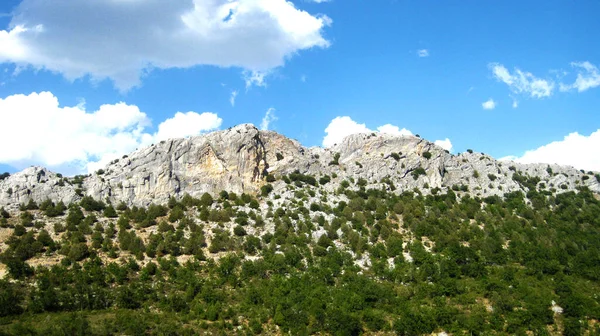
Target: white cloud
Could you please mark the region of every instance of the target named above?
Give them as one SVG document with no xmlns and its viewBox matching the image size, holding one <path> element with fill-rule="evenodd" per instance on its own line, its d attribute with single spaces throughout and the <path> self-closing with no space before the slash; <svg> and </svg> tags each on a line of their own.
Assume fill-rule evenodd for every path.
<svg viewBox="0 0 600 336">
<path fill-rule="evenodd" d="M 495 78 L 509 86 L 510 90 L 515 93 L 528 95 L 533 98 L 539 98 L 548 97 L 552 95 L 555 85 L 552 80 L 546 80 L 535 77 L 534 75 L 528 72 L 524 72 L 516 68 L 513 74 L 510 73 L 507 68 L 500 64 L 496 63 L 489 64 Z"/>
<path fill-rule="evenodd" d="M 386 125 L 380 126 L 377 128 L 378 132 L 385 134 L 390 134 L 400 136 L 411 136 L 414 134 L 413 133 L 405 128 L 400 129 L 398 126 L 393 125 L 389 124 L 384 124 Z"/>
<path fill-rule="evenodd" d="M 495 109 L 495 108 L 497 104 L 491 97 L 490 99 L 486 101 L 483 103 L 482 104 L 483 109 L 487 110 L 491 110 Z"/>
<path fill-rule="evenodd" d="M 600 128 L 588 136 L 582 135 L 577 132 L 570 133 L 569 135 L 565 136 L 563 140 L 553 142 L 535 149 L 527 151 L 522 157 L 511 156 L 503 158 L 503 160 L 510 160 L 522 163 L 544 163 L 575 166 L 574 167 L 578 169 L 600 171 L 600 156 L 597 154 L 600 147 Z"/>
<path fill-rule="evenodd" d="M 448 151 L 451 151 L 453 147 L 452 143 L 451 143 L 450 139 L 446 138 L 445 140 L 437 140 L 433 143 L 436 145 Z"/>
<path fill-rule="evenodd" d="M 8 30 L 0 30 L 0 61 L 59 73 L 71 80 L 88 76 L 94 81 L 111 78 L 119 89 L 126 90 L 141 83 L 139 78 L 153 69 L 186 68 L 198 65 L 210 65 L 222 67 L 237 67 L 253 72 L 261 73 L 283 65 L 285 61 L 300 51 L 315 47 L 326 48 L 331 44 L 323 35 L 323 30 L 333 22 L 325 15 L 313 15 L 295 7 L 291 1 L 281 0 L 205 0 L 87 1 L 55 0 L 51 1 L 23 0 L 15 9 Z"/>
<path fill-rule="evenodd" d="M 512 108 L 516 109 L 517 108 L 518 108 L 519 103 L 517 99 L 511 96 L 510 97 L 512 100 Z"/>
<path fill-rule="evenodd" d="M 247 90 L 252 86 L 262 87 L 266 87 L 266 83 L 265 79 L 270 73 L 267 71 L 244 71 L 243 74 L 244 82 L 245 80 L 246 90 Z"/>
<path fill-rule="evenodd" d="M 236 98 L 238 94 L 238 92 L 239 91 L 236 90 L 232 91 L 230 96 L 230 100 L 229 100 L 232 107 L 236 106 L 235 105 Z"/>
<path fill-rule="evenodd" d="M 429 51 L 426 49 L 421 49 L 417 51 L 417 54 L 418 56 L 423 58 L 424 57 L 428 57 L 429 55 Z"/>
<path fill-rule="evenodd" d="M 216 113 L 206 112 L 199 114 L 195 112 L 188 112 L 186 113 L 178 112 L 171 118 L 166 120 L 159 125 L 157 133 L 154 136 L 154 141 L 158 141 L 175 138 L 179 138 L 198 135 L 203 132 L 213 130 L 218 128 L 222 125 L 222 120 Z"/>
<path fill-rule="evenodd" d="M 383 134 L 389 134 L 397 136 L 413 136 L 413 133 L 409 130 L 405 128 L 400 129 L 399 127 L 391 124 L 387 124 L 377 127 L 376 131 L 371 130 L 364 124 L 358 123 L 347 116 L 338 116 L 332 120 L 325 130 L 326 135 L 325 136 L 322 143 L 323 147 L 328 148 L 333 146 L 342 142 L 344 138 L 352 134 L 369 133 L 377 132 Z M 433 143 L 449 151 L 453 148 L 450 140 L 447 138 L 444 140 L 437 140 Z"/>
<path fill-rule="evenodd" d="M 364 124 L 359 124 L 351 118 L 347 116 L 342 117 L 335 117 L 325 129 L 325 136 L 323 139 L 323 147 L 328 148 L 340 143 L 348 136 L 353 134 L 378 132 L 382 134 L 390 134 L 398 136 L 413 136 L 413 133 L 405 128 L 400 129 L 400 127 L 391 124 L 387 124 L 377 127 L 377 132 L 370 129 Z M 452 151 L 452 143 L 447 137 L 446 140 L 437 140 L 433 143 L 449 151 Z"/>
<path fill-rule="evenodd" d="M 600 72 L 598 68 L 594 65 L 587 61 L 585 62 L 574 62 L 570 64 L 578 70 L 577 78 L 573 84 L 560 84 L 560 90 L 564 92 L 570 90 L 575 89 L 579 92 L 585 91 L 591 88 L 594 88 L 600 86 Z"/>
<path fill-rule="evenodd" d="M 270 108 L 266 111 L 265 115 L 262 120 L 260 126 L 262 130 L 268 130 L 271 123 L 279 119 L 277 117 L 275 114 L 275 110 L 274 108 Z"/>
<path fill-rule="evenodd" d="M 323 140 L 323 147 L 331 147 L 336 144 L 341 142 L 345 137 L 352 134 L 362 133 L 366 133 L 373 132 L 367 128 L 365 124 L 360 124 L 356 122 L 347 116 L 338 116 L 332 120 L 325 130 L 326 135 Z"/>
<path fill-rule="evenodd" d="M 309 1 L 317 3 L 322 3 L 329 2 L 332 0 L 309 0 Z"/>
<path fill-rule="evenodd" d="M 69 173 L 78 173 L 95 170 L 102 164 L 142 146 L 150 144 L 161 139 L 193 135 L 219 127 L 222 120 L 212 113 L 198 114 L 194 112 L 180 113 L 160 124 L 156 134 L 151 134 L 146 131 L 151 125 L 150 118 L 136 106 L 123 103 L 103 105 L 95 111 L 87 111 L 83 101 L 74 107 L 60 106 L 58 99 L 51 92 L 12 95 L 0 100 L 0 143 L 5 144 L 0 152 L 0 162 L 20 169 L 30 165 L 41 165 Z"/>
</svg>

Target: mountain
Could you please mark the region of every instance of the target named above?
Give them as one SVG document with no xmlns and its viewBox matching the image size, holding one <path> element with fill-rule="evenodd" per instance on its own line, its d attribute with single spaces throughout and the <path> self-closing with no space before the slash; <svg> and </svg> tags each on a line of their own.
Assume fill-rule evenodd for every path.
<svg viewBox="0 0 600 336">
<path fill-rule="evenodd" d="M 331 148 L 307 148 L 275 132 L 261 131 L 249 124 L 188 139 L 168 140 L 126 155 L 89 176 L 64 177 L 36 166 L 10 176 L 0 174 L 0 335 L 513 335 L 600 335 L 600 175 L 567 167 L 543 164 L 529 165 L 497 161 L 484 154 L 470 151 L 454 155 L 421 138 L 372 133 L 351 135 Z"/>
<path fill-rule="evenodd" d="M 243 124 L 226 130 L 184 139 L 170 139 L 136 151 L 112 162 L 104 168 L 90 175 L 67 178 L 40 167 L 31 167 L 0 181 L 0 206 L 14 206 L 31 200 L 40 203 L 47 199 L 56 202 L 72 203 L 87 195 L 99 200 L 106 200 L 116 204 L 122 202 L 129 205 L 147 206 L 151 203 L 164 204 L 172 197 L 180 198 L 187 194 L 197 198 L 205 192 L 215 195 L 223 190 L 238 193 L 258 193 L 270 175 L 276 179 L 294 172 L 315 177 L 336 176 L 326 188 L 331 192 L 345 179 L 366 180 L 366 187 L 378 187 L 384 182 L 398 194 L 416 188 L 425 194 L 435 192 L 444 193 L 448 190 L 484 197 L 528 190 L 526 181 L 553 192 L 572 191 L 584 185 L 594 192 L 600 193 L 600 179 L 591 172 L 579 171 L 571 167 L 542 164 L 522 164 L 498 161 L 485 154 L 470 151 L 455 156 L 427 140 L 414 136 L 399 136 L 376 133 L 351 135 L 331 148 L 304 147 L 298 142 L 272 131 L 263 131 L 250 124 Z"/>
</svg>

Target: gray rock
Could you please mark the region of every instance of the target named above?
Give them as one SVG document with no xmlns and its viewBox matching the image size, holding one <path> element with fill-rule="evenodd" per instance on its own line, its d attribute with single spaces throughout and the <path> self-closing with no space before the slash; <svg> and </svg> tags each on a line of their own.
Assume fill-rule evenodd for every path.
<svg viewBox="0 0 600 336">
<path fill-rule="evenodd" d="M 283 176 L 297 171 L 317 177 L 336 174 L 337 178 L 323 188 L 329 191 L 336 190 L 343 179 L 366 179 L 368 186 L 384 186 L 398 193 L 416 188 L 425 194 L 463 188 L 473 195 L 483 197 L 521 190 L 527 192 L 526 188 L 512 178 L 515 173 L 538 178 L 548 189 L 555 188 L 557 192 L 576 190 L 577 186 L 586 186 L 596 193 L 600 192 L 600 184 L 593 175 L 589 175 L 570 167 L 542 164 L 527 165 L 510 162 L 501 162 L 481 153 L 463 153 L 455 156 L 432 143 L 416 136 L 395 136 L 387 134 L 357 134 L 346 137 L 342 142 L 328 149 L 318 147 L 306 148 L 298 142 L 271 131 L 261 131 L 249 124 L 244 124 L 229 129 L 191 138 L 167 140 L 136 151 L 108 165 L 101 171 L 84 177 L 81 186 L 74 183 L 72 178 L 64 178 L 43 168 L 31 167 L 0 181 L 0 206 L 15 207 L 32 199 L 38 203 L 47 199 L 68 203 L 79 200 L 85 194 L 97 199 L 108 200 L 115 204 L 122 201 L 130 205 L 146 205 L 152 203 L 166 203 L 170 197 L 180 198 L 187 193 L 197 198 L 206 192 L 214 194 L 224 190 L 240 193 L 257 193 L 265 182 L 265 175 Z M 338 164 L 331 163 L 339 153 Z M 422 167 L 425 174 L 417 175 Z"/>
</svg>

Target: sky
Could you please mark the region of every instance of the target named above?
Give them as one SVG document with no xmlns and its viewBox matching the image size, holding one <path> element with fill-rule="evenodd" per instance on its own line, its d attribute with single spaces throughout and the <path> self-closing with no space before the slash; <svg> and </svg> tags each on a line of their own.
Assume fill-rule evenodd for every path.
<svg viewBox="0 0 600 336">
<path fill-rule="evenodd" d="M 350 134 L 364 131 L 421 136 L 456 154 L 471 149 L 505 160 L 562 164 L 600 172 L 600 19 L 600 2 L 593 0 L 569 1 L 505 1 L 297 0 L 92 0 L 4 0 L 0 2 L 0 171 L 14 172 L 35 164 L 69 175 L 95 171 L 113 159 L 139 148 L 165 139 L 197 135 L 247 122 L 283 134 L 308 146 L 331 147 Z"/>
</svg>

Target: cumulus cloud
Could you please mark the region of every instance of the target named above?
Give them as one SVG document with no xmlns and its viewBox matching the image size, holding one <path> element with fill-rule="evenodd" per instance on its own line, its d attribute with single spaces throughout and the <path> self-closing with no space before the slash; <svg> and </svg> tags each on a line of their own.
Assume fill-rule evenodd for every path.
<svg viewBox="0 0 600 336">
<path fill-rule="evenodd" d="M 198 113 L 189 111 L 188 113 L 177 112 L 174 117 L 166 120 L 158 126 L 158 130 L 153 137 L 154 141 L 159 141 L 168 139 L 185 137 L 197 135 L 203 132 L 216 129 L 220 127 L 222 123 L 222 119 L 218 117 L 218 115 L 210 112 Z"/>
<path fill-rule="evenodd" d="M 496 103 L 491 97 L 490 99 L 486 101 L 483 103 L 482 104 L 483 109 L 487 110 L 491 110 L 495 109 L 496 105 Z"/>
<path fill-rule="evenodd" d="M 92 171 L 111 160 L 142 146 L 167 138 L 194 135 L 217 128 L 221 125 L 221 120 L 216 114 L 210 113 L 199 114 L 194 112 L 180 113 L 160 124 L 156 133 L 152 134 L 146 131 L 151 125 L 150 118 L 136 106 L 123 103 L 102 105 L 95 111 L 87 111 L 83 102 L 75 106 L 60 106 L 58 98 L 48 91 L 26 95 L 19 94 L 0 99 L 0 143 L 5 144 L 0 152 L 0 162 L 20 169 L 30 165 L 42 165 L 68 173 L 80 173 L 87 170 Z"/>
<path fill-rule="evenodd" d="M 433 143 L 436 145 L 448 151 L 451 151 L 453 147 L 452 143 L 451 143 L 450 139 L 446 138 L 445 140 L 437 140 Z"/>
<path fill-rule="evenodd" d="M 341 143 L 344 138 L 352 134 L 369 133 L 377 132 L 383 134 L 390 134 L 398 136 L 413 136 L 413 133 L 409 130 L 405 128 L 400 129 L 399 127 L 391 124 L 387 124 L 377 127 L 375 131 L 370 129 L 364 124 L 359 123 L 347 116 L 338 116 L 331 121 L 325 130 L 326 134 L 322 142 L 323 147 L 327 148 L 335 145 Z M 452 147 L 452 145 L 449 139 L 443 140 L 436 140 L 435 144 L 450 151 Z"/>
<path fill-rule="evenodd" d="M 515 156 L 506 157 L 501 160 L 510 160 L 522 163 L 546 163 L 572 166 L 578 169 L 600 171 L 600 156 L 597 154 L 600 147 L 600 129 L 587 136 L 574 132 L 569 134 L 559 141 L 555 141 L 532 150 L 526 151 L 525 154 L 519 157 Z"/>
<path fill-rule="evenodd" d="M 275 114 L 275 109 L 273 108 L 269 108 L 266 112 L 261 122 L 260 128 L 263 130 L 268 130 L 271 123 L 279 119 L 277 117 Z"/>
<path fill-rule="evenodd" d="M 393 125 L 389 124 L 384 124 L 386 125 L 380 126 L 377 128 L 378 132 L 385 134 L 389 134 L 401 136 L 411 136 L 414 134 L 413 133 L 405 128 L 400 129 L 398 126 Z"/>
<path fill-rule="evenodd" d="M 322 141 L 323 147 L 331 147 L 336 144 L 341 142 L 345 137 L 352 134 L 362 133 L 366 133 L 373 132 L 367 128 L 365 124 L 360 124 L 356 122 L 347 116 L 338 116 L 332 120 L 325 130 L 326 135 Z"/>
<path fill-rule="evenodd" d="M 421 49 L 417 51 L 417 55 L 422 58 L 424 57 L 428 57 L 429 55 L 429 51 L 426 49 Z"/>
<path fill-rule="evenodd" d="M 555 83 L 551 80 L 547 80 L 536 77 L 531 73 L 522 71 L 516 67 L 513 73 L 512 73 L 505 67 L 501 64 L 493 63 L 489 65 L 494 77 L 498 80 L 506 84 L 513 93 L 528 95 L 533 98 L 542 98 L 551 96 L 555 87 Z"/>
<path fill-rule="evenodd" d="M 571 63 L 572 67 L 576 68 L 578 73 L 575 82 L 571 84 L 560 83 L 560 90 L 563 91 L 577 90 L 578 92 L 582 92 L 587 90 L 593 88 L 600 86 L 600 72 L 596 66 L 587 61 L 585 62 L 575 62 Z"/>
<path fill-rule="evenodd" d="M 325 15 L 314 15 L 295 7 L 291 1 L 281 0 L 207 0 L 87 1 L 57 0 L 50 1 L 24 0 L 14 10 L 8 30 L 0 30 L 0 61 L 59 73 L 71 80 L 88 76 L 95 81 L 111 78 L 119 89 L 126 90 L 141 83 L 139 78 L 153 69 L 185 68 L 200 65 L 210 65 L 222 67 L 238 67 L 249 71 L 251 83 L 264 83 L 264 73 L 271 69 L 284 65 L 286 60 L 300 51 L 315 47 L 326 48 L 331 44 L 323 35 L 323 30 L 333 22 Z"/>
</svg>

